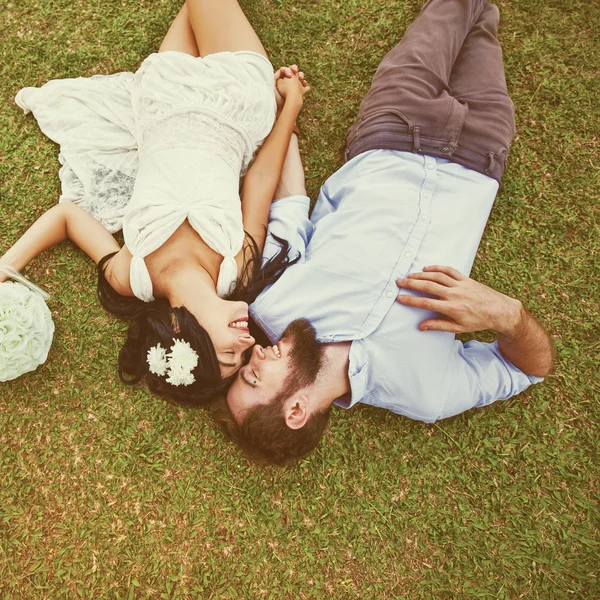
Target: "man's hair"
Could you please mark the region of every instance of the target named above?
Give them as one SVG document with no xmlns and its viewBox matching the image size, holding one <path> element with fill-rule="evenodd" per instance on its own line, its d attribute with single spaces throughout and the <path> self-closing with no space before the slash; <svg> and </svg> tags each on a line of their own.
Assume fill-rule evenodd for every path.
<svg viewBox="0 0 600 600">
<path fill-rule="evenodd" d="M 318 444 L 327 426 L 331 410 L 330 407 L 309 417 L 303 427 L 294 430 L 287 426 L 282 410 L 289 393 L 284 391 L 268 404 L 260 404 L 250 409 L 245 415 L 241 423 L 237 423 L 230 410 L 225 397 L 217 397 L 212 406 L 212 415 L 216 422 L 227 436 L 239 446 L 248 457 L 256 462 L 281 465 L 302 458 L 310 453 Z"/>
</svg>

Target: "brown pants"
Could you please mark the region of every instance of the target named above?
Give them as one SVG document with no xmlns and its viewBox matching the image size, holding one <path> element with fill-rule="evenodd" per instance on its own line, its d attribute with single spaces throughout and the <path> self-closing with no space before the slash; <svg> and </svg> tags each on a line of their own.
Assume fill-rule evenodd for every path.
<svg viewBox="0 0 600 600">
<path fill-rule="evenodd" d="M 346 160 L 368 150 L 385 149 L 418 152 L 444 158 L 499 180 L 504 171 L 507 152 L 515 132 L 513 104 L 508 95 L 503 64 L 501 47 L 497 39 L 499 9 L 485 0 L 429 0 L 397 46 L 387 54 L 377 70 L 369 92 L 362 101 L 357 119 L 348 132 Z"/>
</svg>

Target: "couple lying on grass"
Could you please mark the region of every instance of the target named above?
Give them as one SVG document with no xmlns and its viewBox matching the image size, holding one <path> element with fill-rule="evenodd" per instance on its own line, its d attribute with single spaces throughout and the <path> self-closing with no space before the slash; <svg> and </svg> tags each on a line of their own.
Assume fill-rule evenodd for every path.
<svg viewBox="0 0 600 600">
<path fill-rule="evenodd" d="M 306 455 L 319 443 L 333 403 L 346 408 L 363 401 L 427 423 L 513 396 L 547 375 L 552 367 L 552 342 L 543 328 L 519 302 L 468 277 L 502 175 L 514 130 L 514 107 L 507 93 L 501 48 L 497 39 L 498 9 L 486 0 L 429 0 L 403 38 L 382 61 L 347 137 L 346 163 L 325 182 L 310 218 L 295 123 L 309 85 L 295 65 L 274 72 L 263 46 L 235 0 L 188 0 L 173 22 L 159 50 L 146 59 L 136 73 L 53 81 L 40 88 L 23 88 L 15 98 L 19 106 L 36 117 L 43 132 L 60 144 L 62 203 L 45 213 L 0 260 L 19 270 L 44 249 L 68 237 L 98 264 L 98 293 L 104 308 L 129 321 L 128 337 L 119 355 L 119 375 L 128 384 L 145 380 L 152 391 L 186 404 L 201 405 L 213 400 L 213 414 L 224 430 L 252 456 L 279 463 Z M 493 329 L 499 334 L 495 343 L 458 342 L 454 334 Z M 257 345 L 249 328 L 250 317 L 269 341 Z M 125 244 L 120 248 L 111 234 L 123 227 Z"/>
</svg>

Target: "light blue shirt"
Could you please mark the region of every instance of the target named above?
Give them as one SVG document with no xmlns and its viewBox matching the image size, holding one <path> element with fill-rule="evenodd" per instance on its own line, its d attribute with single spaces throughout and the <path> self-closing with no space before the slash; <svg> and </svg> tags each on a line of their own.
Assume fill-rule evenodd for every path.
<svg viewBox="0 0 600 600">
<path fill-rule="evenodd" d="M 397 280 L 428 265 L 441 264 L 469 273 L 499 185 L 495 180 L 444 159 L 417 154 L 377 149 L 353 158 L 324 183 L 312 215 L 308 218 L 309 198 L 297 195 L 272 203 L 269 231 L 290 241 L 293 255 L 300 251 L 301 261 L 287 269 L 279 280 L 261 293 L 251 308 L 251 314 L 273 343 L 279 339 L 286 326 L 294 319 L 306 317 L 315 328 L 319 342 L 352 341 L 349 362 L 350 395 L 335 402 L 346 409 L 360 401 L 426 422 L 456 415 L 472 407 L 487 405 L 499 399 L 507 399 L 542 379 L 524 374 L 500 354 L 497 343 L 468 342 L 464 345 L 450 333 L 418 330 L 418 324 L 436 314 L 397 303 Z M 265 259 L 278 249 L 271 238 L 265 247 Z"/>
</svg>

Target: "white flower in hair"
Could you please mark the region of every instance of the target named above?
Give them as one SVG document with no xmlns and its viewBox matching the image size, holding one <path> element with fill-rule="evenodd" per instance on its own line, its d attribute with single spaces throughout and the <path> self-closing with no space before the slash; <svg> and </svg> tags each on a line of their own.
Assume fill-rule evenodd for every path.
<svg viewBox="0 0 600 600">
<path fill-rule="evenodd" d="M 172 370 L 192 371 L 198 364 L 198 355 L 195 350 L 192 349 L 189 343 L 182 340 L 175 339 L 173 345 L 169 354 L 167 355 L 169 359 L 169 369 Z"/>
<path fill-rule="evenodd" d="M 161 376 L 168 375 L 166 381 L 172 385 L 177 386 L 189 386 L 195 382 L 195 378 L 192 373 L 193 369 L 198 365 L 198 354 L 191 347 L 189 343 L 182 340 L 175 339 L 169 353 L 161 347 L 160 343 L 148 350 L 147 357 L 147 362 L 151 373 Z"/>
<path fill-rule="evenodd" d="M 168 373 L 169 375 L 166 380 L 169 384 L 176 386 L 181 386 L 179 385 L 187 386 L 192 384 L 195 382 L 195 378 L 191 372 L 191 370 L 187 370 L 181 367 L 174 367 L 170 368 Z"/>
<path fill-rule="evenodd" d="M 175 339 L 168 353 L 161 347 L 160 343 L 150 349 L 147 354 L 147 361 L 150 372 L 160 376 L 168 376 L 166 381 L 172 385 L 177 386 L 189 386 L 195 382 L 195 378 L 192 373 L 193 369 L 198 365 L 198 354 L 191 348 L 190 344 L 182 340 Z"/>
<path fill-rule="evenodd" d="M 164 376 L 167 372 L 169 364 L 168 366 L 166 351 L 160 344 L 150 348 L 147 354 L 147 362 L 151 373 L 161 376 Z"/>
</svg>

